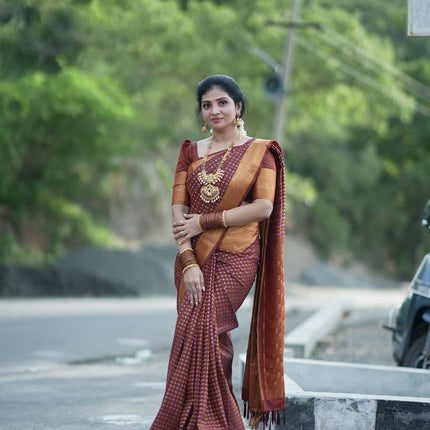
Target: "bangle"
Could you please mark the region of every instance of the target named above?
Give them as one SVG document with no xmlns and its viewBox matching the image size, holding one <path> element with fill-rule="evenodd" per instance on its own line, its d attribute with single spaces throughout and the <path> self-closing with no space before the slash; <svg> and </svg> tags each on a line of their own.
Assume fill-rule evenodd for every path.
<svg viewBox="0 0 430 430">
<path fill-rule="evenodd" d="M 179 255 L 182 255 L 184 252 L 189 251 L 193 251 L 193 249 L 188 247 L 189 248 L 186 248 L 179 252 Z"/>
<path fill-rule="evenodd" d="M 198 267 L 200 266 L 196 263 L 191 263 L 193 264 L 190 264 L 184 267 L 182 271 L 182 275 L 183 274 L 189 269 L 193 267 Z"/>
<path fill-rule="evenodd" d="M 179 261 L 182 268 L 184 268 L 191 264 L 197 264 L 197 261 L 195 257 L 194 253 L 192 249 L 186 249 L 180 254 L 179 255 Z"/>
<path fill-rule="evenodd" d="M 226 210 L 223 210 L 221 220 L 224 227 L 225 228 L 229 227 L 227 226 L 225 218 L 226 214 Z"/>
<path fill-rule="evenodd" d="M 202 227 L 200 220 L 201 215 L 202 214 L 198 215 L 197 220 L 197 225 L 199 229 L 203 232 L 204 230 Z"/>
<path fill-rule="evenodd" d="M 200 220 L 200 224 L 204 230 L 208 230 L 220 228 L 224 228 L 224 224 L 222 220 L 222 212 L 216 212 L 212 213 L 202 214 Z"/>
</svg>

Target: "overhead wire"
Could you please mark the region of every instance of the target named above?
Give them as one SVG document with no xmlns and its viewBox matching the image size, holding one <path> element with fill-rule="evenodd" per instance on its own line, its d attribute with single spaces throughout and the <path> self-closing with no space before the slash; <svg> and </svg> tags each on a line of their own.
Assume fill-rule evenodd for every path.
<svg viewBox="0 0 430 430">
<path fill-rule="evenodd" d="M 320 58 L 336 67 L 352 77 L 395 101 L 398 105 L 403 106 L 408 105 L 424 115 L 429 116 L 430 118 L 430 109 L 414 100 L 407 100 L 394 91 L 393 93 L 393 88 L 386 85 L 382 84 L 375 79 L 348 65 L 337 58 L 323 53 L 314 45 L 305 40 L 301 37 L 297 37 L 296 42 L 301 46 Z"/>
<path fill-rule="evenodd" d="M 377 73 L 380 73 L 380 67 L 395 76 L 400 80 L 407 84 L 407 90 L 423 100 L 430 101 L 430 87 L 407 74 L 388 62 L 376 57 L 372 56 L 369 52 L 362 49 L 355 43 L 349 40 L 336 31 L 329 27 L 324 25 L 316 34 L 321 37 L 324 41 L 337 49 L 341 48 L 343 53 L 359 62 L 365 67 Z"/>
</svg>

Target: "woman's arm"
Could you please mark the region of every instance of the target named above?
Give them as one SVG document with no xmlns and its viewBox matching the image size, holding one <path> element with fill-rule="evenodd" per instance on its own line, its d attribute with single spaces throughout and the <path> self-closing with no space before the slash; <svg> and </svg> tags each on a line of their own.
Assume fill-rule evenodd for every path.
<svg viewBox="0 0 430 430">
<path fill-rule="evenodd" d="M 192 267 L 184 272 L 184 282 L 187 292 L 188 299 L 191 305 L 198 306 L 202 301 L 202 292 L 205 291 L 203 274 L 199 267 Z M 172 204 L 172 220 L 173 224 L 180 222 L 185 221 L 184 214 L 188 214 L 189 207 L 182 204 Z M 175 240 L 178 247 L 178 251 L 180 252 L 187 248 L 191 248 L 191 238 L 184 239 L 181 235 L 175 235 Z"/>
<path fill-rule="evenodd" d="M 270 217 L 273 207 L 272 203 L 268 200 L 264 199 L 256 199 L 251 203 L 244 203 L 240 206 L 225 211 L 225 221 L 227 226 L 239 226 L 261 221 Z M 201 233 L 202 231 L 198 223 L 198 218 L 199 214 L 188 214 L 188 212 L 183 212 L 182 217 L 178 215 L 173 222 L 173 233 L 179 247 L 184 248 L 191 238 Z"/>
<path fill-rule="evenodd" d="M 199 214 L 189 214 L 189 207 L 181 204 L 174 204 L 172 207 L 172 217 L 173 233 L 179 252 L 187 248 L 191 248 L 191 238 L 201 233 L 202 231 L 199 226 L 198 221 Z M 260 221 L 270 217 L 273 207 L 272 203 L 268 200 L 264 199 L 256 199 L 251 203 L 244 203 L 240 206 L 225 211 L 225 221 L 227 226 L 238 226 Z M 196 267 L 192 267 L 184 272 L 184 281 L 187 291 L 188 298 L 192 306 L 202 303 L 202 291 L 204 291 L 204 279 L 200 268 Z"/>
<path fill-rule="evenodd" d="M 172 225 L 174 226 L 179 223 L 185 221 L 184 214 L 188 214 L 189 210 L 189 207 L 182 204 L 174 204 L 171 206 L 172 212 Z M 179 252 L 187 248 L 191 248 L 191 237 L 184 240 L 181 235 L 175 234 L 175 229 L 173 229 L 174 237 Z"/>
<path fill-rule="evenodd" d="M 258 222 L 269 218 L 272 212 L 273 208 L 273 204 L 269 200 L 263 199 L 256 199 L 251 203 L 245 203 L 238 207 L 230 209 L 225 212 L 225 219 L 227 226 L 236 226 L 245 225 L 254 222 Z"/>
</svg>

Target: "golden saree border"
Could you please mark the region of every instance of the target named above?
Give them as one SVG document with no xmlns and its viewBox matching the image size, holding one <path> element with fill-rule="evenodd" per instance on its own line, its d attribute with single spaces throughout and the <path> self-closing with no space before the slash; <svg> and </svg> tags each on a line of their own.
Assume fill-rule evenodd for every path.
<svg viewBox="0 0 430 430">
<path fill-rule="evenodd" d="M 255 289 L 253 309 L 242 392 L 242 398 L 245 403 L 245 414 L 255 424 L 261 422 L 265 425 L 280 421 L 280 411 L 285 409 L 284 371 L 283 364 L 285 317 L 284 261 L 285 197 L 285 172 L 281 148 L 276 142 L 271 142 L 270 148 L 275 156 L 277 164 L 276 190 L 273 210 L 271 217 L 260 224 L 261 243 L 262 247 L 260 267 L 258 271 Z"/>
<path fill-rule="evenodd" d="M 219 245 L 219 249 L 234 253 L 238 253 L 242 251 L 248 247 L 258 238 L 259 234 L 259 222 L 254 222 L 256 223 L 251 223 L 245 226 L 241 226 L 229 227 L 227 231 Z"/>
</svg>

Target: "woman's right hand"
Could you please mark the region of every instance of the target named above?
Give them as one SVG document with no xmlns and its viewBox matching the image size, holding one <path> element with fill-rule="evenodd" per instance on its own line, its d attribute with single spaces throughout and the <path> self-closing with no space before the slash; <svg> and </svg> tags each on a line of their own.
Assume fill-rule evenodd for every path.
<svg viewBox="0 0 430 430">
<path fill-rule="evenodd" d="M 204 283 L 203 273 L 199 267 L 192 267 L 185 271 L 184 276 L 184 281 L 187 292 L 187 296 L 189 301 L 192 306 L 198 306 L 202 301 L 202 295 L 205 290 Z"/>
</svg>

